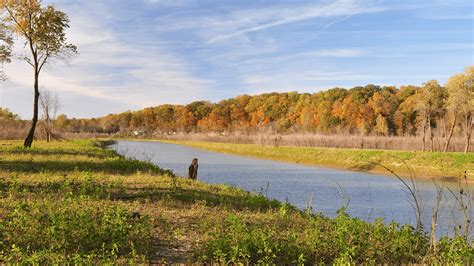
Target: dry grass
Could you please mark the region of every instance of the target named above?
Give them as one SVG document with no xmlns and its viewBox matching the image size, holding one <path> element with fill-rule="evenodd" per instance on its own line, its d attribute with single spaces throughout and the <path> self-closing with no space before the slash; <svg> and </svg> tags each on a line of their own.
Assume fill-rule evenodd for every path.
<svg viewBox="0 0 474 266">
<path fill-rule="evenodd" d="M 0 139 L 5 140 L 12 140 L 21 139 L 27 136 L 28 128 L 29 124 L 25 122 L 21 121 L 0 120 Z"/>
<path fill-rule="evenodd" d="M 345 134 L 329 135 L 314 133 L 291 133 L 287 134 L 269 133 L 244 133 L 240 132 L 228 133 L 173 133 L 167 134 L 135 136 L 128 134 L 115 134 L 80 132 L 60 132 L 56 131 L 62 138 L 70 139 L 109 138 L 124 137 L 151 138 L 165 140 L 194 141 L 248 144 L 254 144 L 266 146 L 324 147 L 329 148 L 344 148 L 390 150 L 404 150 L 417 151 L 422 150 L 422 138 L 419 136 L 370 136 Z M 0 121 L 0 140 L 19 140 L 25 138 L 30 124 L 26 121 Z M 465 143 L 463 137 L 453 137 L 448 151 L 455 152 L 463 152 Z M 443 151 L 445 143 L 445 139 L 441 137 L 434 137 L 434 151 Z M 38 140 L 45 140 L 45 133 L 40 123 L 36 130 L 35 137 Z M 431 144 L 426 139 L 426 150 L 431 150 Z M 474 145 L 471 145 L 470 152 L 474 151 Z"/>
<path fill-rule="evenodd" d="M 0 140 L 20 140 L 24 139 L 27 135 L 30 125 L 30 121 L 12 121 L 0 120 Z M 57 130 L 52 131 L 58 135 L 65 139 L 78 139 L 101 138 L 107 138 L 112 136 L 108 134 L 91 133 L 83 132 L 60 132 Z M 35 134 L 35 140 L 46 140 L 46 135 L 43 126 L 40 120 L 36 129 Z"/>
<path fill-rule="evenodd" d="M 230 134 L 208 133 L 194 133 L 190 134 L 180 133 L 175 134 L 170 134 L 155 136 L 156 138 L 167 140 L 196 141 L 213 142 L 248 144 L 254 144 L 268 146 L 285 146 L 308 147 L 343 148 L 394 150 L 422 150 L 422 141 L 421 137 L 415 136 L 408 136 L 404 137 L 392 136 L 391 137 L 381 136 L 345 135 L 329 135 L 305 133 L 279 134 L 260 133 L 250 134 L 234 133 Z M 464 140 L 461 138 L 452 138 L 449 151 L 463 151 L 464 147 Z M 434 145 L 436 151 L 442 151 L 446 140 L 439 138 L 435 138 Z M 427 150 L 430 146 L 427 141 Z M 474 147 L 471 147 L 472 152 Z"/>
</svg>

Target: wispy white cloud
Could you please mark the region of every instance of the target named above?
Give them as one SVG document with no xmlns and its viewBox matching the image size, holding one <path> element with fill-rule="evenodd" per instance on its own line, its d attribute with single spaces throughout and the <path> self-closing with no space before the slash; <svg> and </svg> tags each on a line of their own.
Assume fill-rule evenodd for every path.
<svg viewBox="0 0 474 266">
<path fill-rule="evenodd" d="M 175 32 L 189 30 L 194 34 L 202 38 L 206 44 L 212 44 L 249 33 L 262 31 L 273 28 L 290 24 L 316 19 L 334 19 L 321 26 L 324 28 L 358 14 L 381 12 L 386 9 L 381 4 L 383 0 L 337 0 L 324 3 L 314 1 L 306 4 L 273 4 L 265 7 L 249 8 L 223 9 L 218 13 L 204 10 L 200 10 L 195 15 L 193 11 L 180 11 L 157 19 L 157 30 L 164 32 Z"/>
<path fill-rule="evenodd" d="M 228 33 L 221 34 L 211 38 L 206 43 L 213 43 L 221 40 L 230 38 L 247 33 L 260 31 L 275 27 L 317 18 L 347 17 L 362 13 L 377 12 L 384 10 L 383 8 L 375 6 L 380 2 L 373 2 L 369 4 L 363 4 L 362 1 L 346 0 L 340 0 L 324 5 L 318 4 L 305 6 L 277 8 L 273 8 L 265 10 L 259 10 L 256 15 L 255 10 L 245 12 L 239 12 L 233 15 L 241 18 L 238 24 L 242 23 L 242 21 L 252 21 L 254 25 Z"/>
</svg>

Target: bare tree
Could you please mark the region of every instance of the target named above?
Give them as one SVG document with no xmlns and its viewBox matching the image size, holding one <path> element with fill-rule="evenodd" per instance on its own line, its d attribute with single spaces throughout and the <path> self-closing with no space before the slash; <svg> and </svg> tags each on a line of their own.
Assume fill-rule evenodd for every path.
<svg viewBox="0 0 474 266">
<path fill-rule="evenodd" d="M 53 133 L 53 124 L 56 118 L 56 116 L 60 108 L 60 103 L 57 94 L 52 93 L 48 90 L 44 90 L 40 96 L 40 106 L 42 114 L 43 126 L 46 136 L 47 143 L 53 139 L 57 139 L 60 137 Z"/>
</svg>

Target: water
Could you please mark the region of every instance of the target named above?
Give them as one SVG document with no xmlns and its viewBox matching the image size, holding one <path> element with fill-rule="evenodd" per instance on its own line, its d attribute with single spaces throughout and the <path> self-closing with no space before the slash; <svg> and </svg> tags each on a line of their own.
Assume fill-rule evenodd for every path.
<svg viewBox="0 0 474 266">
<path fill-rule="evenodd" d="M 187 177 L 187 169 L 193 158 L 199 158 L 199 166 L 198 179 L 207 183 L 224 184 L 239 187 L 245 190 L 262 193 L 270 198 L 288 202 L 298 208 L 305 209 L 310 201 L 314 212 L 321 212 L 326 215 L 332 217 L 336 216 L 336 211 L 343 206 L 347 206 L 347 212 L 351 215 L 371 222 L 378 218 L 384 218 L 387 222 L 394 221 L 403 224 L 416 225 L 416 217 L 412 199 L 400 180 L 390 176 L 309 166 L 258 159 L 244 157 L 200 150 L 194 148 L 157 142 L 119 141 L 111 147 L 119 153 L 128 157 L 150 161 L 162 168 L 171 170 L 178 175 Z M 452 235 L 454 226 L 462 222 L 463 215 L 459 210 L 459 205 L 448 190 L 444 189 L 440 210 L 440 216 L 437 229 L 437 236 Z M 436 196 L 436 187 L 431 180 L 415 180 L 421 198 L 420 203 L 422 210 L 422 221 L 426 230 L 430 229 L 432 212 Z M 446 187 L 457 193 L 460 189 L 458 183 L 446 183 Z M 472 196 L 466 200 L 472 205 L 474 192 L 471 188 L 463 187 L 464 191 L 470 190 Z M 467 214 L 471 217 L 473 212 L 470 207 Z"/>
</svg>

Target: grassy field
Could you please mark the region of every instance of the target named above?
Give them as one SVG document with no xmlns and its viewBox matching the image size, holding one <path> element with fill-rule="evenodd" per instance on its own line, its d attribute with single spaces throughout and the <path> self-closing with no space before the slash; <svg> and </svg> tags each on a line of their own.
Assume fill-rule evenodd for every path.
<svg viewBox="0 0 474 266">
<path fill-rule="evenodd" d="M 273 146 L 265 146 L 253 144 L 241 144 L 209 142 L 189 141 L 176 141 L 166 140 L 165 142 L 183 145 L 211 151 L 275 160 L 298 163 L 309 165 L 324 166 L 351 170 L 384 173 L 389 174 L 388 170 L 383 167 L 386 167 L 394 171 L 398 174 L 406 176 L 445 178 L 449 180 L 455 180 L 466 177 L 470 182 L 474 181 L 474 153 L 466 153 L 468 154 L 453 152 L 446 153 L 438 152 L 426 152 L 383 150 L 344 149 L 328 148 L 297 147 L 281 146 L 277 147 Z"/>
<path fill-rule="evenodd" d="M 209 184 L 177 177 L 152 165 L 138 161 L 125 159 L 110 150 L 102 149 L 89 140 L 54 143 L 35 142 L 32 149 L 21 148 L 21 142 L 0 142 L 0 263 L 39 264 L 73 264 L 174 262 L 267 263 L 287 264 L 340 263 L 468 263 L 474 261 L 474 248 L 472 243 L 461 237 L 440 239 L 435 248 L 429 246 L 429 236 L 410 227 L 393 224 L 385 225 L 381 219 L 372 224 L 347 216 L 342 209 L 339 216 L 334 219 L 297 210 L 292 206 L 269 200 L 261 195 L 248 193 L 236 188 Z"/>
</svg>

